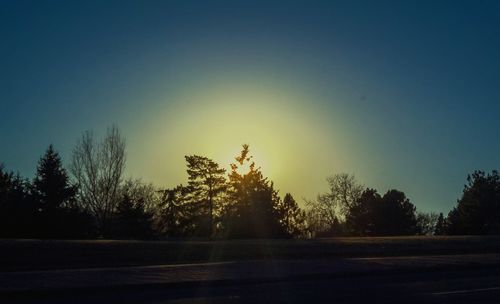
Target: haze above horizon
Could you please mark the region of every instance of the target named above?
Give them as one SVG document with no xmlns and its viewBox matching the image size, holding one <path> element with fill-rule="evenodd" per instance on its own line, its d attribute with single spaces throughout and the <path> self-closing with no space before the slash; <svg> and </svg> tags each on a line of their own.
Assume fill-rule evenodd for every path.
<svg viewBox="0 0 500 304">
<path fill-rule="evenodd" d="M 90 129 L 102 134 L 110 124 L 116 124 L 127 139 L 127 174 L 164 187 L 172 187 L 186 180 L 184 155 L 198 154 L 212 158 L 227 168 L 244 143 L 249 144 L 257 164 L 283 194 L 290 191 L 296 198 L 314 198 L 318 193 L 327 191 L 326 176 L 341 172 L 353 173 L 362 183 L 383 193 L 392 188 L 402 190 L 420 210 L 448 212 L 460 196 L 467 174 L 476 169 L 489 171 L 500 167 L 499 123 L 500 105 L 500 3 L 495 1 L 419 1 L 414 3 L 390 1 L 268 1 L 256 2 L 232 1 L 43 1 L 0 1 L 0 101 L 0 162 L 27 177 L 33 177 L 38 159 L 51 142 L 68 163 L 71 150 L 83 131 Z"/>
</svg>

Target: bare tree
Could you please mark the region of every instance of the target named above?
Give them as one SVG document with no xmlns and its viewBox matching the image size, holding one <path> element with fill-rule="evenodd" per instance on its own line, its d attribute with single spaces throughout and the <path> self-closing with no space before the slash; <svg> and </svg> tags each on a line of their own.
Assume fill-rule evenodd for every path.
<svg viewBox="0 0 500 304">
<path fill-rule="evenodd" d="M 157 210 L 161 200 L 161 196 L 158 191 L 158 190 L 152 183 L 148 183 L 144 182 L 140 179 L 136 179 L 128 178 L 122 182 L 120 189 L 120 194 L 122 197 L 126 195 L 134 202 L 141 202 L 144 206 L 145 211 L 152 213 L 155 213 Z"/>
<path fill-rule="evenodd" d="M 357 182 L 354 176 L 346 173 L 339 173 L 326 178 L 329 185 L 329 192 L 323 194 L 319 194 L 316 200 L 306 200 L 306 204 L 308 208 L 308 214 L 309 222 L 314 222 L 314 228 L 328 231 L 340 223 L 345 222 L 345 218 L 348 211 L 352 205 L 360 196 L 363 190 L 363 186 Z"/>
<path fill-rule="evenodd" d="M 112 126 L 107 131 L 105 138 L 101 142 L 97 143 L 91 130 L 85 132 L 77 143 L 73 151 L 72 162 L 70 166 L 70 171 L 73 175 L 79 187 L 78 197 L 83 207 L 86 208 L 95 216 L 99 230 L 102 235 L 106 234 L 106 230 L 111 216 L 120 198 L 120 185 L 122 181 L 122 176 L 125 166 L 125 142 L 117 127 Z"/>
<path fill-rule="evenodd" d="M 439 216 L 437 213 L 433 212 L 417 212 L 416 215 L 418 234 L 423 235 L 433 235 L 435 232 L 435 228 L 438 221 Z"/>
<path fill-rule="evenodd" d="M 306 206 L 309 207 L 305 209 L 305 238 L 314 238 L 318 235 L 316 234 L 329 230 L 332 225 L 327 223 L 322 217 L 318 210 L 310 207 L 313 202 L 305 200 Z"/>
</svg>

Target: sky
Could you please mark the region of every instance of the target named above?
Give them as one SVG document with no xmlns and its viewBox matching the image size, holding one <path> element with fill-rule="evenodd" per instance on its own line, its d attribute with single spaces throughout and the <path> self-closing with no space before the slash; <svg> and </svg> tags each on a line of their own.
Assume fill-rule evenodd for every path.
<svg viewBox="0 0 500 304">
<path fill-rule="evenodd" d="M 244 143 L 248 144 L 257 164 L 283 194 L 290 192 L 299 201 L 327 191 L 326 176 L 342 172 L 354 174 L 361 183 L 382 193 L 395 188 L 403 191 L 421 211 L 448 212 L 460 196 L 468 174 L 477 169 L 489 171 L 500 166 L 500 1 L 109 1 L 0 1 L 0 162 L 27 177 L 33 177 L 38 159 L 50 143 L 54 144 L 67 165 L 77 140 L 86 129 L 102 136 L 111 125 L 118 126 L 127 140 L 127 176 L 141 179 L 161 187 L 170 187 L 186 182 L 184 155 L 198 154 L 210 157 L 227 168 Z"/>
</svg>

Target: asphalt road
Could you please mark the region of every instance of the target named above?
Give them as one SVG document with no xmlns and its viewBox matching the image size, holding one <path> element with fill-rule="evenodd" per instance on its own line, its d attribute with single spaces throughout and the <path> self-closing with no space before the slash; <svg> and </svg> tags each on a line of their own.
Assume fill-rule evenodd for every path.
<svg viewBox="0 0 500 304">
<path fill-rule="evenodd" d="M 131 303 L 498 303 L 500 296 L 500 268 L 493 267 L 480 269 L 468 268 L 457 270 L 414 270 L 397 274 L 376 273 L 341 277 L 324 275 L 288 279 L 223 282 L 205 282 L 197 284 L 167 285 L 145 285 L 92 290 L 79 290 L 51 291 L 10 295 L 0 295 L 0 302 L 5 303 L 116 303 L 124 304 Z"/>
<path fill-rule="evenodd" d="M 198 240 L 137 241 L 123 240 L 0 240 L 0 272 L 9 271 L 23 271 L 135 266 L 236 261 L 255 260 L 317 260 L 338 258 L 407 256 L 474 254 L 500 253 L 500 236 L 412 236 L 410 237 L 357 237 L 302 240 L 267 239 L 255 240 L 228 240 L 206 241 Z"/>
</svg>

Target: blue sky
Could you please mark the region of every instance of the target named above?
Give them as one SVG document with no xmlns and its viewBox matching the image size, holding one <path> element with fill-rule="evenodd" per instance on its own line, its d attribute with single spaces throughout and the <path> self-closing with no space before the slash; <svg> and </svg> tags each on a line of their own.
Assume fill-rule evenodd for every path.
<svg viewBox="0 0 500 304">
<path fill-rule="evenodd" d="M 361 182 L 382 192 L 394 187 L 403 190 L 421 210 L 447 212 L 459 197 L 467 174 L 476 169 L 490 170 L 500 167 L 499 123 L 500 105 L 500 3 L 495 1 L 96 1 L 1 1 L 0 5 L 0 162 L 28 177 L 34 174 L 37 159 L 51 142 L 68 162 L 73 145 L 84 130 L 92 129 L 101 134 L 112 124 L 118 125 L 127 139 L 128 174 L 165 187 L 170 187 L 185 180 L 183 154 L 204 154 L 226 164 L 244 142 L 250 143 L 262 168 L 276 183 L 282 194 L 288 192 L 299 198 L 311 198 L 328 188 L 324 180 L 329 173 L 353 172 Z"/>
</svg>

